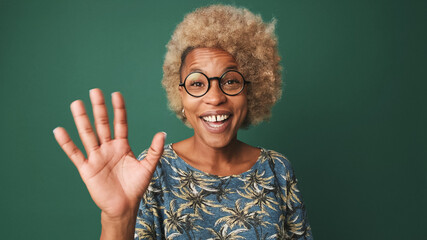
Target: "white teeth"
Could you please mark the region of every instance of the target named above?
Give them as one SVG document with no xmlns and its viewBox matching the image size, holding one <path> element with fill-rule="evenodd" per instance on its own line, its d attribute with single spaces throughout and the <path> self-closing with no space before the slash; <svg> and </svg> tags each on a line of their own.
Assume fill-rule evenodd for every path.
<svg viewBox="0 0 427 240">
<path fill-rule="evenodd" d="M 211 115 L 209 116 L 202 117 L 204 118 L 202 119 L 208 122 L 218 122 L 223 121 L 229 118 L 229 115 Z"/>
</svg>

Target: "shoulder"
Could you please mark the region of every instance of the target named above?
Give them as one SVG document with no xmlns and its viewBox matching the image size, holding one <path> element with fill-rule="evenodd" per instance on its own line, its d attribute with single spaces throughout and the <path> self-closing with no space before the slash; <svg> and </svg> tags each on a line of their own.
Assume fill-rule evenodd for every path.
<svg viewBox="0 0 427 240">
<path fill-rule="evenodd" d="M 283 169 L 292 171 L 292 166 L 290 161 L 283 154 L 273 150 L 269 150 L 267 149 L 261 148 L 260 159 L 261 162 L 268 162 L 274 169 L 278 168 L 279 169 Z"/>
<path fill-rule="evenodd" d="M 171 144 L 168 144 L 164 145 L 164 150 L 162 155 L 162 159 L 173 159 L 177 158 L 177 156 L 175 152 L 173 150 L 171 146 Z M 148 149 L 146 149 L 138 155 L 137 159 L 139 160 L 143 160 L 145 158 L 148 153 Z"/>
<path fill-rule="evenodd" d="M 285 185 L 289 182 L 297 182 L 291 162 L 286 158 L 283 154 L 273 150 L 269 150 L 262 148 L 259 161 L 261 164 L 260 168 L 266 169 L 270 169 L 272 175 L 276 176 L 277 179 L 281 185 Z"/>
</svg>

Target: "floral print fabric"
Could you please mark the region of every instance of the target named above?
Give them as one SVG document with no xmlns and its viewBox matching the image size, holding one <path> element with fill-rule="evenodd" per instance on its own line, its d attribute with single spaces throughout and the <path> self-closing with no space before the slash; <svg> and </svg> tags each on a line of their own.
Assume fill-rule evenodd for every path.
<svg viewBox="0 0 427 240">
<path fill-rule="evenodd" d="M 262 149 L 258 160 L 251 169 L 241 174 L 221 177 L 205 173 L 194 168 L 181 159 L 173 150 L 171 144 L 165 146 L 163 155 L 156 169 L 149 187 L 143 197 L 138 212 L 135 233 L 135 239 L 247 239 L 312 239 L 311 229 L 307 220 L 304 206 L 290 162 L 282 155 L 274 151 Z M 146 156 L 146 150 L 137 158 L 141 160 Z"/>
</svg>

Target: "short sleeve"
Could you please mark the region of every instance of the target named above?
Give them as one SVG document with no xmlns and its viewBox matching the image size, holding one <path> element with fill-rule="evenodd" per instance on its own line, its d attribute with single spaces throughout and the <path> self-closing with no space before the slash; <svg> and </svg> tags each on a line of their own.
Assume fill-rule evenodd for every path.
<svg viewBox="0 0 427 240">
<path fill-rule="evenodd" d="M 281 191 L 281 196 L 283 204 L 281 207 L 283 212 L 280 223 L 281 227 L 280 231 L 285 237 L 285 239 L 313 239 L 310 225 L 308 221 L 305 206 L 302 197 L 302 195 L 298 187 L 298 182 L 291 164 L 283 155 L 274 151 L 269 151 L 270 165 L 274 168 L 275 176 L 279 183 Z"/>
</svg>

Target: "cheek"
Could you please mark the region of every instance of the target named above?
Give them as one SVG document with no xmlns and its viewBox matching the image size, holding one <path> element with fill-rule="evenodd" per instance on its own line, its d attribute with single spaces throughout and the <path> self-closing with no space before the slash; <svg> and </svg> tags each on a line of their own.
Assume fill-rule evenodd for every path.
<svg viewBox="0 0 427 240">
<path fill-rule="evenodd" d="M 185 111 L 189 111 L 191 108 L 191 100 L 186 92 L 183 88 L 180 88 L 180 93 L 181 103 L 184 110 L 185 108 Z"/>
<path fill-rule="evenodd" d="M 188 94 L 182 94 L 181 96 L 181 100 L 183 108 L 184 110 L 185 108 L 185 114 L 188 120 L 191 121 L 191 118 L 193 118 L 193 116 L 196 116 L 196 113 L 200 104 L 197 100 L 199 100 L 198 99 L 190 97 Z"/>
<path fill-rule="evenodd" d="M 240 99 L 239 100 L 239 101 L 237 105 L 237 106 L 239 109 L 241 113 L 241 118 L 244 119 L 245 119 L 248 111 L 248 104 L 246 96 L 245 95 Z"/>
<path fill-rule="evenodd" d="M 245 101 L 243 115 L 244 115 L 243 118 L 245 119 L 247 115 L 248 109 L 247 101 Z"/>
</svg>

